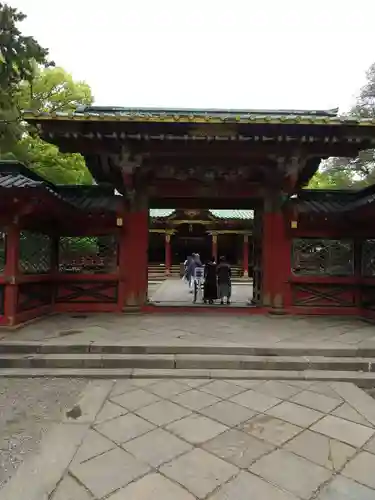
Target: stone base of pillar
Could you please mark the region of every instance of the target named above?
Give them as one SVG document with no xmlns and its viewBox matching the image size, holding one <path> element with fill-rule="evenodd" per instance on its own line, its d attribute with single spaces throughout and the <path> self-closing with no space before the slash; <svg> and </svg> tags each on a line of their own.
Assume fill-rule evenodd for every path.
<svg viewBox="0 0 375 500">
<path fill-rule="evenodd" d="M 244 278 L 248 278 L 249 276 L 248 271 L 246 270 L 243 272 L 243 276 Z"/>
</svg>

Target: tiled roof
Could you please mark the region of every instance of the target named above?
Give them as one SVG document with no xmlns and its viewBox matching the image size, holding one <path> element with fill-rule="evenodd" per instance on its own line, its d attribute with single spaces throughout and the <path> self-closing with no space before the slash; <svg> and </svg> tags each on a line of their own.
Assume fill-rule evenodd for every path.
<svg viewBox="0 0 375 500">
<path fill-rule="evenodd" d="M 240 220 L 253 219 L 254 217 L 254 211 L 252 210 L 210 210 L 211 213 L 216 217 L 224 219 L 242 219 Z"/>
<path fill-rule="evenodd" d="M 24 120 L 31 121 L 53 120 L 98 121 L 151 122 L 170 123 L 174 122 L 185 123 L 243 123 L 266 124 L 299 124 L 336 125 L 345 124 L 375 126 L 375 119 L 356 119 L 346 116 L 342 117 L 337 115 L 338 110 L 273 110 L 253 109 L 249 110 L 189 109 L 168 109 L 109 107 L 93 106 L 89 107 L 78 107 L 75 112 L 59 112 L 51 113 L 24 111 Z"/>
<path fill-rule="evenodd" d="M 21 163 L 14 161 L 0 161 L 0 188 L 8 189 L 13 188 L 17 189 L 34 188 L 38 187 L 45 190 L 49 195 L 53 196 L 77 209 L 87 211 L 117 211 L 122 197 L 113 195 L 112 190 L 104 189 L 98 186 L 71 186 L 67 185 L 61 186 L 57 186 L 49 182 L 31 170 Z"/>
<path fill-rule="evenodd" d="M 176 210 L 172 209 L 150 209 L 149 213 L 150 217 L 158 218 L 162 218 L 170 216 Z"/>
<path fill-rule="evenodd" d="M 371 186 L 369 187 L 358 191 L 350 190 L 306 190 L 301 192 L 298 197 L 292 200 L 291 201 L 297 205 L 300 212 L 305 213 L 309 212 L 324 213 L 345 213 L 353 211 L 375 202 L 375 186 Z"/>
<path fill-rule="evenodd" d="M 254 213 L 252 210 L 214 210 L 212 209 L 208 211 L 214 216 L 218 218 L 225 219 L 241 219 L 239 220 L 253 219 Z M 164 218 L 172 215 L 175 210 L 173 209 L 150 209 L 150 217 L 157 218 Z"/>
<path fill-rule="evenodd" d="M 12 174 L 0 174 L 0 188 L 17 188 L 34 187 L 43 186 L 43 182 L 33 180 L 21 174 L 12 175 Z"/>
</svg>

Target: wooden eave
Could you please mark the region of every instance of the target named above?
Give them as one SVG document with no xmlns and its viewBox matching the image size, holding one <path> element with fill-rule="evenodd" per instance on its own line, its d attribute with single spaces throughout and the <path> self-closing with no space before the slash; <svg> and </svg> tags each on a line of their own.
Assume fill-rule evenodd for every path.
<svg viewBox="0 0 375 500">
<path fill-rule="evenodd" d="M 141 162 L 171 161 L 180 162 L 193 155 L 200 158 L 204 164 L 218 157 L 223 164 L 231 159 L 246 165 L 257 164 L 260 158 L 290 157 L 297 154 L 306 159 L 304 166 L 298 173 L 297 187 L 305 185 L 316 171 L 322 159 L 332 156 L 356 157 L 360 150 L 375 147 L 375 119 L 357 119 L 337 116 L 337 110 L 322 111 L 274 110 L 164 110 L 91 107 L 71 113 L 24 113 L 24 119 L 38 128 L 40 136 L 46 141 L 56 144 L 62 151 L 83 153 L 90 170 L 99 182 L 110 182 L 125 194 L 121 172 L 107 161 L 102 162 L 102 155 L 130 156 L 132 162 L 138 154 Z"/>
</svg>

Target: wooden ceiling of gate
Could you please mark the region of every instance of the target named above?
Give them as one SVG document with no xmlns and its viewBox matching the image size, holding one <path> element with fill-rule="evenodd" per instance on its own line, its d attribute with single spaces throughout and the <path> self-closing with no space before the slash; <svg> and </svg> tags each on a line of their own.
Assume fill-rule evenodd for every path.
<svg viewBox="0 0 375 500">
<path fill-rule="evenodd" d="M 262 196 L 261 189 L 273 189 L 294 192 L 306 183 L 316 171 L 322 159 L 332 156 L 344 156 L 355 157 L 360 150 L 375 147 L 375 122 L 371 120 L 342 119 L 337 116 L 337 110 L 325 111 L 227 111 L 205 110 L 139 110 L 91 107 L 69 114 L 25 114 L 25 120 L 37 126 L 41 138 L 56 145 L 64 152 L 78 152 L 84 155 L 88 167 L 98 183 L 110 182 L 122 193 L 135 186 L 149 191 L 151 204 L 161 208 L 173 202 L 173 206 L 194 206 L 197 200 L 219 200 L 223 198 L 233 205 L 229 198 L 236 200 Z M 237 208 L 239 204 L 232 206 L 214 203 L 213 208 Z"/>
</svg>

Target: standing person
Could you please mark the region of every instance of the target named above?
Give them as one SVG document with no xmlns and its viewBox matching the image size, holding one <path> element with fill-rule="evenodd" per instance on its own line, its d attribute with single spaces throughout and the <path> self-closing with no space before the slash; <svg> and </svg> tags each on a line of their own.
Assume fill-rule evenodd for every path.
<svg viewBox="0 0 375 500">
<path fill-rule="evenodd" d="M 226 302 L 229 306 L 231 295 L 231 274 L 232 276 L 230 265 L 226 261 L 226 259 L 223 255 L 220 259 L 220 263 L 217 267 L 216 273 L 217 272 L 218 283 L 219 297 L 221 301 L 221 305 L 225 304 L 224 303 L 224 298 L 226 298 Z"/>
<path fill-rule="evenodd" d="M 216 264 L 215 259 L 213 256 L 212 259 L 207 262 L 205 266 L 204 273 L 204 303 L 210 302 L 208 304 L 213 304 L 218 297 L 217 290 L 217 285 Z"/>
<path fill-rule="evenodd" d="M 190 292 L 192 293 L 192 283 L 194 272 L 195 266 L 194 257 L 192 256 L 188 256 L 184 264 L 185 266 L 185 278 L 188 284 Z"/>
<path fill-rule="evenodd" d="M 197 253 L 193 254 L 193 255 L 196 267 L 203 267 L 200 257 L 201 256 Z"/>
</svg>

